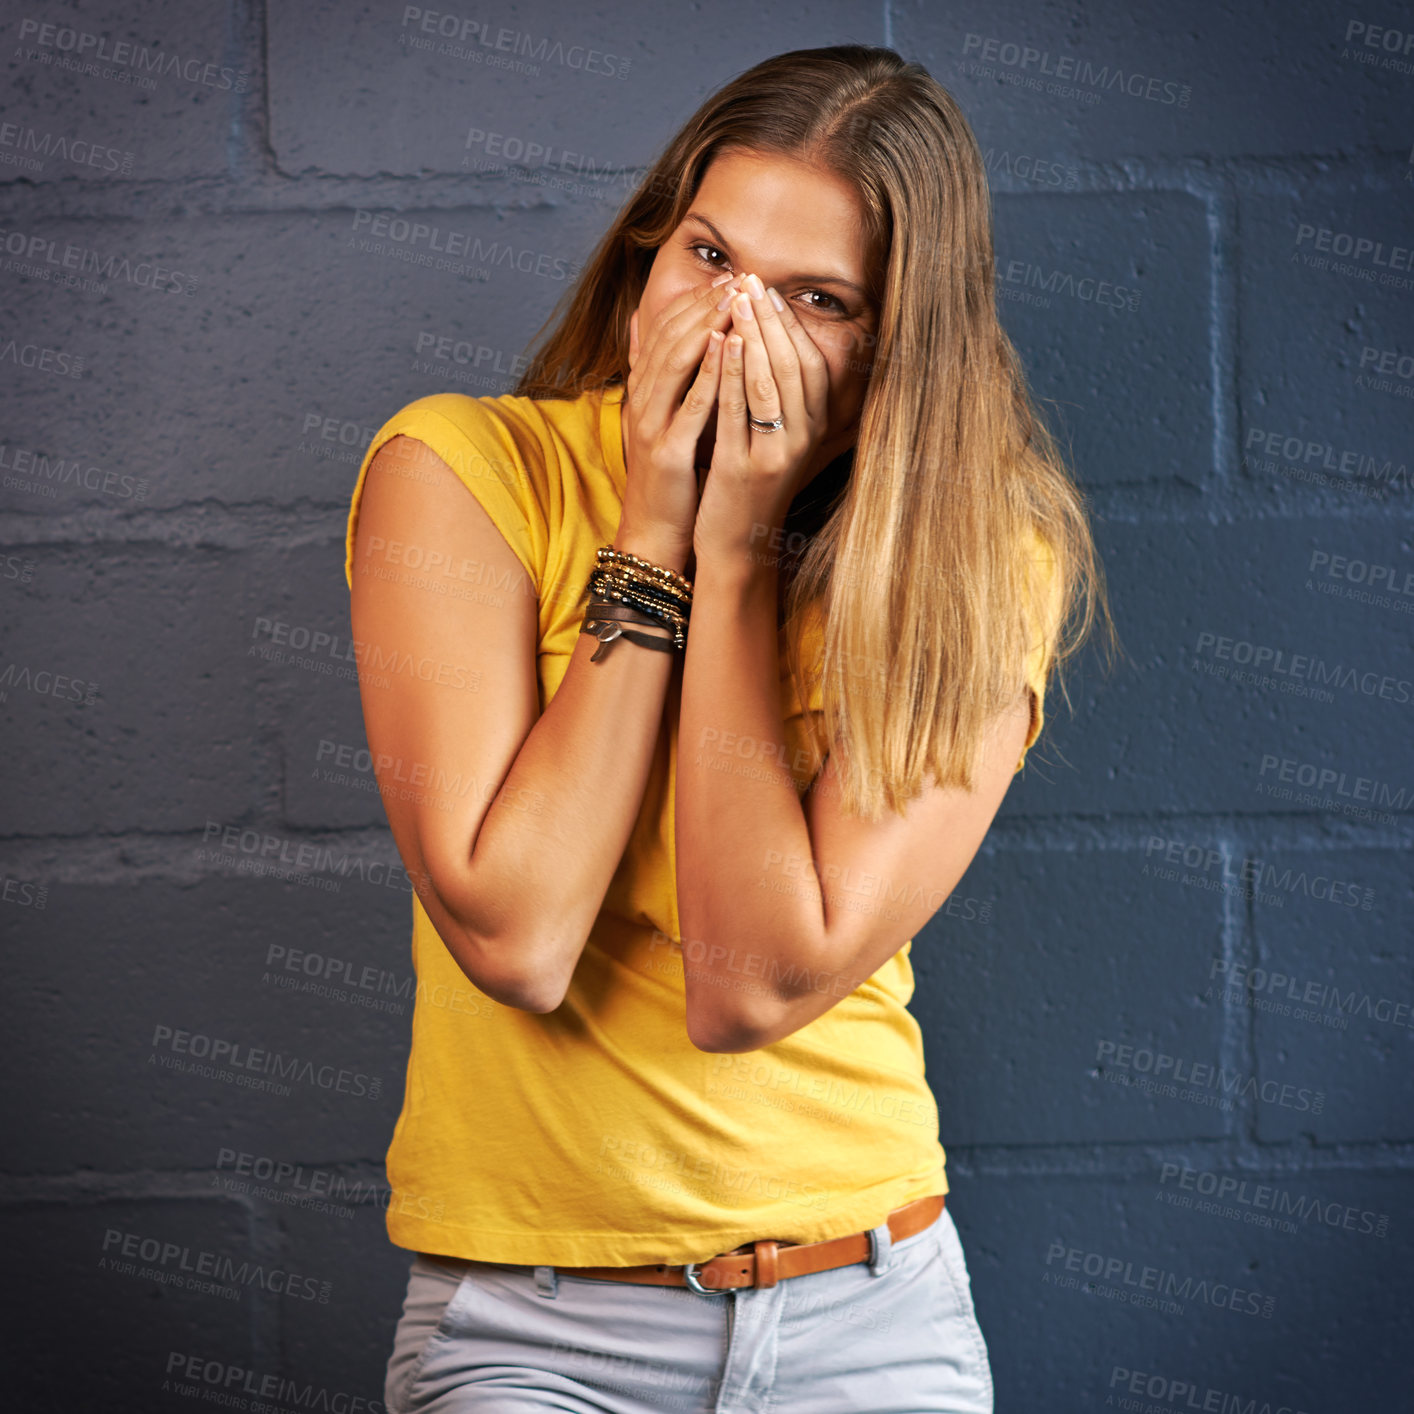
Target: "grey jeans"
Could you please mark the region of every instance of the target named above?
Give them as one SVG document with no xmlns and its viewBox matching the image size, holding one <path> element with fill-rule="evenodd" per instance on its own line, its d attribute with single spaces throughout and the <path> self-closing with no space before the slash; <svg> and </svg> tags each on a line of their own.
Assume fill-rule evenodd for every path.
<svg viewBox="0 0 1414 1414">
<path fill-rule="evenodd" d="M 611 1414 L 723 1414 L 769 1410 L 773 1414 L 993 1414 L 993 1389 L 986 1347 L 975 1317 L 964 1255 L 948 1210 L 926 1230 L 893 1244 L 886 1224 L 875 1230 L 875 1261 L 783 1280 L 775 1287 L 704 1296 L 686 1288 L 646 1286 L 563 1275 L 551 1268 L 480 1263 L 454 1269 L 419 1254 L 414 1259 L 385 1384 L 387 1414 L 460 1414 L 464 1411 L 606 1411 Z"/>
</svg>

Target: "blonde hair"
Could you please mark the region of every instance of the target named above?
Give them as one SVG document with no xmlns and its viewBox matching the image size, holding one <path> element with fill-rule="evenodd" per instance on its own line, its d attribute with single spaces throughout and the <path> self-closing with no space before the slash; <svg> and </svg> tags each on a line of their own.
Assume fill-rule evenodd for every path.
<svg viewBox="0 0 1414 1414">
<path fill-rule="evenodd" d="M 977 141 L 955 101 L 922 67 L 885 48 L 848 45 L 784 53 L 757 64 L 708 98 L 665 149 L 611 226 L 544 328 L 555 325 L 514 391 L 519 396 L 556 399 L 627 382 L 630 317 L 639 304 L 656 251 L 680 224 L 712 159 L 729 149 L 788 157 L 824 168 L 853 185 L 865 215 L 868 293 L 880 319 L 856 442 L 801 494 L 821 523 L 808 540 L 786 594 L 788 662 L 803 704 L 812 685 L 820 688 L 824 739 L 835 752 L 844 810 L 876 821 L 885 806 L 900 814 L 926 782 L 970 788 L 985 724 L 1021 694 L 1028 652 L 1045 652 L 1047 677 L 1080 648 L 1100 618 L 1115 644 L 1084 501 L 1029 395 L 1017 355 L 996 316 L 989 188 Z M 821 646 L 806 664 L 801 646 L 809 624 Z M 1052 559 L 1050 585 L 1039 562 Z"/>
</svg>

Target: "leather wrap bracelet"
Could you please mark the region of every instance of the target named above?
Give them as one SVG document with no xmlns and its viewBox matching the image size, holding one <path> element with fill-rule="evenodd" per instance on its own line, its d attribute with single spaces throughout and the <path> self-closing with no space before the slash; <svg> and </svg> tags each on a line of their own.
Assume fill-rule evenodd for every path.
<svg viewBox="0 0 1414 1414">
<path fill-rule="evenodd" d="M 620 636 L 656 651 L 685 650 L 693 584 L 678 572 L 604 545 L 596 551 L 596 565 L 590 574 L 586 591 L 591 597 L 580 632 L 599 638 L 601 645 L 590 659 L 598 662 Z M 626 622 L 669 630 L 671 638 L 641 633 L 623 626 Z"/>
<path fill-rule="evenodd" d="M 591 662 L 597 662 L 609 652 L 611 645 L 621 637 L 658 651 L 673 653 L 676 648 L 673 639 L 654 633 L 644 633 L 622 626 L 625 622 L 663 626 L 660 620 L 621 604 L 593 602 L 580 628 L 580 634 L 589 634 L 599 640 L 600 645 L 591 656 Z"/>
</svg>

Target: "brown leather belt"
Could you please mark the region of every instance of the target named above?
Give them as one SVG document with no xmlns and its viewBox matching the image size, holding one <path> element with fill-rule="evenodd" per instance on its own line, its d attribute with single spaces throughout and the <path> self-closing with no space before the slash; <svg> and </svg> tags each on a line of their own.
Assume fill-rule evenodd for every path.
<svg viewBox="0 0 1414 1414">
<path fill-rule="evenodd" d="M 869 1261 L 874 1253 L 870 1234 L 866 1231 L 818 1242 L 793 1245 L 762 1238 L 702 1263 L 677 1266 L 653 1264 L 625 1267 L 554 1267 L 557 1274 L 640 1284 L 687 1287 L 703 1293 L 723 1293 L 739 1288 L 771 1288 L 783 1279 Z M 892 1241 L 898 1242 L 927 1228 L 940 1217 L 945 1205 L 944 1194 L 926 1196 L 891 1212 L 886 1219 Z M 468 1266 L 467 1260 L 425 1253 L 439 1263 L 455 1266 Z"/>
</svg>

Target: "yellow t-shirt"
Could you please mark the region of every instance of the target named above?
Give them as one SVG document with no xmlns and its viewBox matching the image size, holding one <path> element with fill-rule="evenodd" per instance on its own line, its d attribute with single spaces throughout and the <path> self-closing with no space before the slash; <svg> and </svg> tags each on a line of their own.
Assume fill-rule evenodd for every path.
<svg viewBox="0 0 1414 1414">
<path fill-rule="evenodd" d="M 404 1101 L 387 1157 L 389 1238 L 401 1247 L 479 1260 L 567 1266 L 697 1262 L 759 1237 L 806 1243 L 868 1229 L 904 1203 L 948 1190 L 935 1101 L 925 1081 L 921 1031 L 907 1008 L 914 986 L 908 944 L 821 1017 L 779 1042 L 746 1054 L 710 1054 L 694 1048 L 686 1033 L 672 815 L 681 676 L 675 673 L 639 816 L 561 1006 L 546 1016 L 506 1007 L 481 994 L 455 963 L 414 894 L 412 943 L 417 989 Z M 360 494 L 374 452 L 398 433 L 423 441 L 455 471 L 507 540 L 540 595 L 537 666 L 542 711 L 562 681 L 583 619 L 580 597 L 600 546 L 614 540 L 626 481 L 618 387 L 561 400 L 435 394 L 410 403 L 380 427 L 360 467 L 347 525 L 346 574 L 350 589 Z M 787 669 L 782 637 L 780 701 L 790 768 L 803 790 L 821 765 Z M 1041 656 L 1027 664 L 1039 699 Z M 1026 746 L 1041 729 L 1037 712 Z"/>
</svg>

